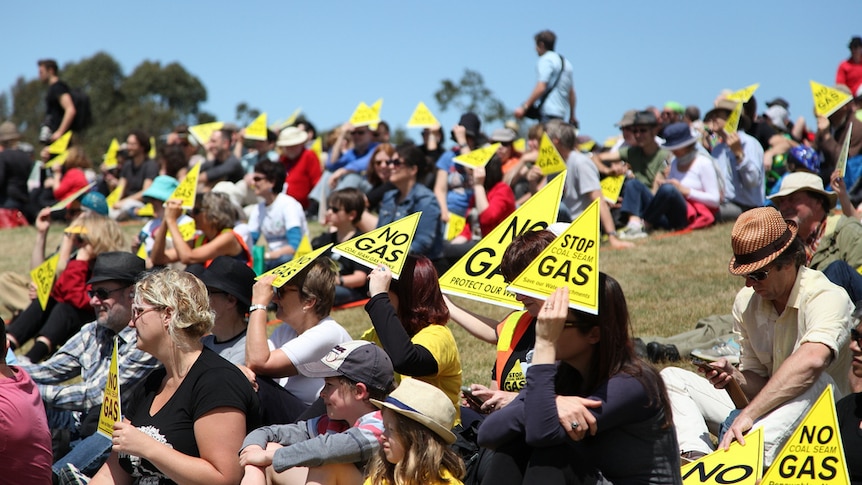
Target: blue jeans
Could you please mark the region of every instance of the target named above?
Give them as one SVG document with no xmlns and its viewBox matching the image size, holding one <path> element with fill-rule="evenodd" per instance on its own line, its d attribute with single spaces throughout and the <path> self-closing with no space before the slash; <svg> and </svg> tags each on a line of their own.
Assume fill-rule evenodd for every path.
<svg viewBox="0 0 862 485">
<path fill-rule="evenodd" d="M 59 471 L 67 464 L 71 463 L 80 471 L 88 476 L 92 477 L 101 467 L 106 461 L 111 452 L 112 444 L 111 440 L 97 432 L 77 442 L 69 453 L 55 461 L 51 468 L 55 475 L 59 475 Z"/>
<path fill-rule="evenodd" d="M 648 222 L 654 227 L 658 227 L 666 229 L 681 229 L 688 226 L 687 211 L 687 202 L 681 193 L 672 184 L 664 184 L 659 187 L 655 195 L 650 203 L 646 208 L 643 215 L 643 219 Z"/>
</svg>

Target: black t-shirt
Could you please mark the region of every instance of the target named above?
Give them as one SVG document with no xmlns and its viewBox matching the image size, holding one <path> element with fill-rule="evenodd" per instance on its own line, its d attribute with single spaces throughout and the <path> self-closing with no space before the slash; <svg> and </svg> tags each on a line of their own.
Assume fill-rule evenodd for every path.
<svg viewBox="0 0 862 485">
<path fill-rule="evenodd" d="M 29 199 L 27 185 L 27 181 L 33 165 L 32 161 L 26 153 L 20 150 L 14 149 L 5 149 L 0 154 L 0 207 L 4 208 L 23 209 L 25 208 Z"/>
<path fill-rule="evenodd" d="M 836 411 L 847 464 L 851 484 L 856 485 L 862 484 L 862 460 L 856 458 L 862 455 L 862 430 L 860 430 L 860 421 L 862 421 L 862 393 L 856 393 L 844 397 L 836 403 Z"/>
<path fill-rule="evenodd" d="M 152 180 L 159 175 L 159 165 L 154 159 L 146 159 L 140 166 L 135 167 L 133 160 L 129 159 L 123 164 L 120 173 L 120 177 L 126 179 L 126 185 L 123 193 L 123 197 L 136 193 L 142 190 L 145 180 Z"/>
<path fill-rule="evenodd" d="M 225 161 L 220 163 L 215 160 L 208 160 L 201 165 L 200 172 L 207 173 L 208 185 L 213 186 L 220 181 L 227 181 L 235 183 L 242 179 L 245 174 L 241 161 L 232 154 Z"/>
<path fill-rule="evenodd" d="M 258 399 L 247 379 L 237 367 L 208 348 L 204 348 L 201 354 L 173 395 L 154 416 L 150 416 L 149 410 L 166 374 L 164 367 L 154 371 L 125 404 L 124 416 L 142 432 L 184 454 L 195 457 L 200 456 L 194 433 L 194 424 L 197 419 L 218 407 L 233 407 L 246 414 L 246 434 L 259 426 L 259 408 Z M 149 477 L 147 483 L 170 484 L 175 483 L 166 477 L 152 464 L 144 459 L 120 453 L 120 465 L 135 479 Z"/>
<path fill-rule="evenodd" d="M 49 86 L 45 99 L 46 105 L 46 115 L 44 124 L 48 126 L 52 132 L 56 131 L 59 127 L 62 121 L 65 111 L 60 103 L 60 99 L 63 94 L 71 94 L 70 88 L 63 81 L 59 81 Z"/>
</svg>

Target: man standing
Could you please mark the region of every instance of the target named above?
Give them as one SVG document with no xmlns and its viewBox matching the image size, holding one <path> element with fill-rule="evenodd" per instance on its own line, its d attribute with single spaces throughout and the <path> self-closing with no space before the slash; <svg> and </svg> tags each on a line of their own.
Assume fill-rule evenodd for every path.
<svg viewBox="0 0 862 485">
<path fill-rule="evenodd" d="M 43 59 L 38 61 L 39 78 L 41 82 L 48 85 L 48 91 L 45 97 L 46 116 L 40 131 L 40 141 L 46 145 L 55 141 L 71 128 L 76 112 L 72 97 L 70 88 L 58 78 L 58 66 L 56 61 L 52 59 Z"/>
<path fill-rule="evenodd" d="M 524 117 L 529 108 L 539 101 L 540 122 L 545 122 L 551 119 L 561 119 L 576 127 L 578 123 L 575 113 L 576 107 L 576 96 L 573 83 L 573 74 L 572 64 L 554 51 L 556 39 L 556 35 L 550 30 L 545 30 L 535 35 L 535 49 L 540 58 L 537 65 L 538 81 L 526 101 L 514 111 L 515 117 L 519 119 Z"/>
<path fill-rule="evenodd" d="M 242 179 L 245 174 L 241 161 L 230 151 L 232 139 L 232 131 L 221 129 L 213 132 L 209 141 L 206 145 L 207 159 L 201 166 L 198 181 L 199 188 L 203 187 L 207 192 L 219 182 L 225 180 L 234 183 Z"/>
<path fill-rule="evenodd" d="M 72 463 L 87 473 L 94 473 L 102 463 L 97 459 L 106 449 L 110 451 L 110 441 L 100 435 L 94 435 L 114 345 L 114 337 L 118 338 L 118 361 L 121 402 L 126 402 L 135 386 L 159 365 L 155 358 L 136 348 L 136 330 L 128 326 L 131 316 L 132 295 L 136 278 L 146 269 L 144 261 L 129 252 L 106 252 L 97 257 L 89 284 L 90 303 L 96 314 L 96 321 L 86 324 L 47 361 L 22 367 L 30 374 L 37 385 L 47 409 L 48 419 L 52 429 L 66 430 L 70 444 L 86 436 L 96 436 L 95 441 L 87 441 L 87 446 L 75 446 L 69 454 L 55 461 L 54 468 L 56 474 L 67 463 Z M 73 384 L 65 384 L 72 377 L 81 377 L 80 381 Z"/>
<path fill-rule="evenodd" d="M 764 428 L 764 465 L 769 466 L 781 448 L 827 385 L 832 384 L 837 399 L 849 392 L 848 372 L 850 357 L 847 347 L 853 305 L 845 291 L 832 283 L 820 272 L 806 268 L 804 243 L 797 236 L 797 223 L 784 220 L 779 212 L 770 206 L 750 210 L 739 216 L 732 230 L 731 243 L 734 255 L 729 262 L 729 272 L 744 278 L 746 287 L 738 292 L 733 306 L 734 332 L 739 334 L 742 351 L 738 370 L 723 357 L 711 365 L 704 378 L 683 369 L 668 367 L 661 372 L 668 389 L 679 443 L 684 456 L 695 458 L 712 451 L 710 432 L 717 434 L 719 424 L 736 408 L 724 389 L 733 379 L 751 402 L 733 418 L 718 447 L 727 449 L 733 440 L 744 441 L 743 434 L 755 426 Z"/>
</svg>

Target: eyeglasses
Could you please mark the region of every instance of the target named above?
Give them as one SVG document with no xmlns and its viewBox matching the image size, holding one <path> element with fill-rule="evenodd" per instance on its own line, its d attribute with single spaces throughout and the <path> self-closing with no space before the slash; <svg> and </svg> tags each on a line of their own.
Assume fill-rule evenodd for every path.
<svg viewBox="0 0 862 485">
<path fill-rule="evenodd" d="M 370 132 L 367 130 L 356 130 L 351 132 L 351 135 L 356 136 L 363 136 Z"/>
<path fill-rule="evenodd" d="M 650 131 L 650 129 L 648 128 L 641 127 L 639 128 L 630 128 L 630 131 L 633 133 L 646 133 Z"/>
<path fill-rule="evenodd" d="M 333 212 L 333 213 L 337 213 L 344 210 L 344 208 L 343 207 L 339 208 L 328 207 L 327 210 Z"/>
<path fill-rule="evenodd" d="M 139 307 L 132 307 L 132 322 L 135 322 L 145 314 L 152 311 L 159 311 L 163 309 L 160 307 L 153 307 L 144 309 Z"/>
<path fill-rule="evenodd" d="M 398 167 L 402 166 L 404 163 L 402 160 L 398 159 L 391 159 L 384 162 L 386 163 L 386 164 L 391 166 Z"/>
<path fill-rule="evenodd" d="M 112 290 L 108 290 L 104 288 L 95 288 L 87 291 L 87 295 L 91 298 L 96 297 L 100 300 L 105 300 L 109 298 L 111 294 L 123 290 L 127 288 L 132 285 L 127 285 L 125 286 L 119 287 Z"/>
<path fill-rule="evenodd" d="M 768 276 L 770 270 L 762 270 L 742 275 L 747 279 L 751 279 L 755 281 L 761 281 L 765 280 Z"/>
<path fill-rule="evenodd" d="M 511 147 L 513 144 L 513 142 L 500 142 L 501 146 L 506 147 Z"/>
<path fill-rule="evenodd" d="M 279 300 L 283 299 L 286 295 L 286 293 L 293 292 L 299 292 L 299 288 L 292 286 L 287 286 L 277 287 L 273 286 L 273 290 L 275 298 Z"/>
<path fill-rule="evenodd" d="M 252 179 L 255 182 L 259 182 L 267 179 L 263 176 L 253 176 Z"/>
<path fill-rule="evenodd" d="M 857 343 L 857 344 L 861 349 L 862 347 L 862 332 L 860 332 L 854 328 L 850 330 L 850 338 Z"/>
</svg>

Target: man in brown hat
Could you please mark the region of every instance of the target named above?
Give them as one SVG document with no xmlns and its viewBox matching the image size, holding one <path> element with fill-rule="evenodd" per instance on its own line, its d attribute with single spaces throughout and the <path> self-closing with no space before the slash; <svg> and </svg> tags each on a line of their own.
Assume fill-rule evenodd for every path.
<svg viewBox="0 0 862 485">
<path fill-rule="evenodd" d="M 789 173 L 782 181 L 781 190 L 769 197 L 785 219 L 790 219 L 797 223 L 799 238 L 805 243 L 807 267 L 821 271 L 834 283 L 844 288 L 854 302 L 862 300 L 862 276 L 857 272 L 862 265 L 862 225 L 857 219 L 838 214 L 829 214 L 836 204 L 837 197 L 835 193 L 825 191 L 820 176 L 805 172 Z"/>
<path fill-rule="evenodd" d="M 797 237 L 797 224 L 786 220 L 771 206 L 749 210 L 740 216 L 733 227 L 731 241 L 734 254 L 729 263 L 730 273 L 745 278 L 745 287 L 737 294 L 733 307 L 734 331 L 740 335 L 741 355 L 738 370 L 721 357 L 704 375 L 708 381 L 687 370 L 669 367 L 662 371 L 671 401 L 678 440 L 683 454 L 695 457 L 713 451 L 710 433 L 718 435 L 718 425 L 726 420 L 730 424 L 718 447 L 727 449 L 733 440 L 744 442 L 743 434 L 755 426 L 764 428 L 764 465 L 769 467 L 778 452 L 827 385 L 831 383 L 837 399 L 849 391 L 848 372 L 851 355 L 847 350 L 850 321 L 853 305 L 845 291 L 832 283 L 820 272 L 806 268 L 804 243 Z M 736 408 L 726 392 L 722 391 L 732 379 L 739 384 L 750 402 L 731 419 L 727 417 Z"/>
<path fill-rule="evenodd" d="M 20 136 L 14 123 L 5 120 L 0 126 L 0 208 L 25 211 L 29 199 L 27 187 L 27 180 L 31 171 L 33 162 L 27 153 L 17 148 Z"/>
</svg>

